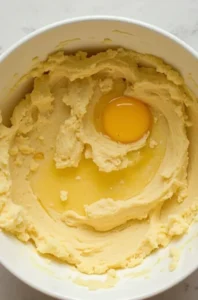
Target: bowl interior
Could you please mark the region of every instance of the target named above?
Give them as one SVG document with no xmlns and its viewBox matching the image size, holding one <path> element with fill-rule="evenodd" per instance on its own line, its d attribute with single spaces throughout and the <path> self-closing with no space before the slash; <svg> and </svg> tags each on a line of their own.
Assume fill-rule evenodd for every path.
<svg viewBox="0 0 198 300">
<path fill-rule="evenodd" d="M 189 87 L 198 95 L 198 61 L 195 53 L 191 50 L 184 47 L 168 35 L 156 30 L 151 26 L 145 26 L 137 22 L 116 18 L 87 18 L 76 21 L 63 22 L 33 34 L 30 38 L 26 39 L 6 54 L 0 58 L 0 106 L 4 120 L 8 120 L 14 106 L 24 93 L 30 89 L 31 81 L 24 80 L 14 88 L 15 83 L 35 65 L 37 56 L 41 61 L 50 53 L 57 50 L 64 50 L 69 53 L 78 50 L 88 50 L 93 52 L 108 48 L 123 47 L 145 53 L 149 53 L 160 57 L 180 71 Z M 198 249 L 198 225 L 194 224 L 190 229 L 188 234 L 181 239 L 172 243 L 169 247 L 156 252 L 146 259 L 142 265 L 134 269 L 118 271 L 120 280 L 115 287 L 105 290 L 90 291 L 86 288 L 77 285 L 71 280 L 77 276 L 90 280 L 97 278 L 104 281 L 107 276 L 88 276 L 79 274 L 75 269 L 64 264 L 53 262 L 39 256 L 31 245 L 27 246 L 21 243 L 14 238 L 0 232 L 0 260 L 11 272 L 30 285 L 44 292 L 62 299 L 79 299 L 83 300 L 102 299 L 114 300 L 139 299 L 153 295 L 171 286 L 192 272 L 198 265 L 197 253 Z M 181 248 L 181 258 L 177 269 L 170 273 L 169 268 L 169 248 L 174 244 Z"/>
</svg>

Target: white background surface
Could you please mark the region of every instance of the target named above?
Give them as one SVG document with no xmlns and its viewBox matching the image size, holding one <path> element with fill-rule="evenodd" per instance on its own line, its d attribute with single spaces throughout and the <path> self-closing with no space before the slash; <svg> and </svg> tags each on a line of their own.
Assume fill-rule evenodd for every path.
<svg viewBox="0 0 198 300">
<path fill-rule="evenodd" d="M 104 0 L 50 0 L 0 0 L 0 54 L 22 37 L 43 26 L 62 19 L 85 15 L 115 15 L 135 18 L 158 26 L 174 34 L 184 40 L 198 51 L 198 0 Z M 21 282 L 8 272 L 0 265 L 0 300 L 48 300 L 52 299 L 30 288 Z M 173 300 L 177 299 L 182 300 L 198 300 L 198 270 L 182 283 L 166 292 L 151 299 L 154 300 Z"/>
</svg>

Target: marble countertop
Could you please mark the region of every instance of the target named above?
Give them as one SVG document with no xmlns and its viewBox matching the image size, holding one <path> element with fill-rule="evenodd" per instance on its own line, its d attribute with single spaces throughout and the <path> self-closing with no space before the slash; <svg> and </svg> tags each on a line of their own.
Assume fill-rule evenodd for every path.
<svg viewBox="0 0 198 300">
<path fill-rule="evenodd" d="M 85 15 L 116 15 L 130 17 L 154 24 L 174 34 L 186 42 L 198 51 L 198 0 L 168 0 L 164 1 L 160 0 L 85 0 L 58 0 L 54 1 L 44 0 L 0 0 L 0 54 L 22 37 L 39 28 L 50 23 L 67 18 Z M 50 297 L 48 297 L 32 289 L 17 279 L 0 265 L 0 300 L 36 300 L 40 299 L 45 300 L 54 300 Z M 173 300 L 177 299 L 184 300 L 198 300 L 198 270 L 183 282 L 162 294 L 149 300 Z"/>
</svg>

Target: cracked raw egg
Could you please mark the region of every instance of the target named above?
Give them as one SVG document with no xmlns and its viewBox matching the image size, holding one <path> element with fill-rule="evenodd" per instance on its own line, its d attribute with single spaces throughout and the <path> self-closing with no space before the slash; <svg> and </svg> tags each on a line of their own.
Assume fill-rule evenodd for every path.
<svg viewBox="0 0 198 300">
<path fill-rule="evenodd" d="M 104 133 L 109 136 L 112 140 L 123 143 L 129 143 L 134 142 L 140 139 L 148 132 L 151 127 L 152 121 L 152 117 L 151 112 L 149 108 L 146 104 L 139 100 L 131 97 L 122 96 L 117 98 L 112 99 L 104 108 L 102 116 L 102 122 Z"/>
</svg>

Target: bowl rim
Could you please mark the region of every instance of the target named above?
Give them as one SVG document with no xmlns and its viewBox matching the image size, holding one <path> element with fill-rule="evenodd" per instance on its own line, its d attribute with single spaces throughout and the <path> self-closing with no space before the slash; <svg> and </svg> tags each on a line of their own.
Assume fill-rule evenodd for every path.
<svg viewBox="0 0 198 300">
<path fill-rule="evenodd" d="M 144 27 L 161 35 L 167 38 L 172 40 L 180 46 L 186 50 L 196 59 L 198 59 L 198 52 L 195 50 L 185 42 L 171 33 L 155 25 L 149 24 L 149 23 L 132 18 L 118 16 L 108 15 L 90 15 L 82 16 L 69 18 L 58 21 L 44 26 L 23 37 L 16 42 L 0 55 L 0 64 L 13 52 L 19 47 L 26 42 L 43 33 L 49 31 L 54 28 L 64 26 L 62 25 L 82 22 L 93 21 L 118 21 L 122 23 L 128 23 Z M 67 296 L 63 296 L 55 292 L 53 292 L 34 283 L 30 280 L 24 276 L 24 277 L 7 264 L 0 255 L 0 264 L 8 270 L 12 274 L 21 281 L 26 284 L 30 287 L 46 295 L 62 300 L 81 300 L 76 298 L 68 298 Z M 185 273 L 171 281 L 172 282 L 165 283 L 162 287 L 158 288 L 154 291 L 141 296 L 134 297 L 133 300 L 141 300 L 152 297 L 161 293 L 169 289 L 178 284 L 198 269 L 198 260 L 197 263 L 190 269 Z M 124 300 L 131 300 L 128 298 Z"/>
</svg>

